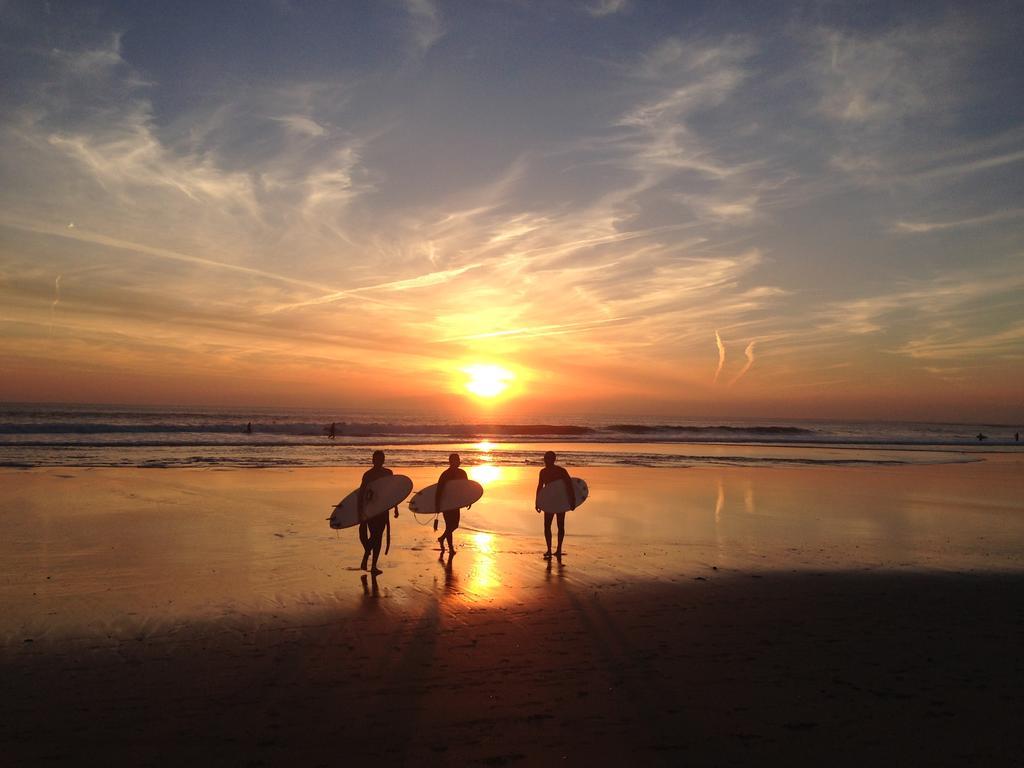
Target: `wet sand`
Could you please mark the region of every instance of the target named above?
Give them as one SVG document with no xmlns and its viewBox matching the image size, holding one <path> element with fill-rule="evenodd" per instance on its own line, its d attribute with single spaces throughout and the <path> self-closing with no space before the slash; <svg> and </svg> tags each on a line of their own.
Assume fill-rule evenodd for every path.
<svg viewBox="0 0 1024 768">
<path fill-rule="evenodd" d="M 359 469 L 277 471 L 79 470 L 5 472 L 0 480 L 0 670 L 6 685 L 0 709 L 0 749 L 22 764 L 106 759 L 134 763 L 329 764 L 363 758 L 383 764 L 489 765 L 604 764 L 623 759 L 639 764 L 861 763 L 1019 764 L 1024 671 L 1019 639 L 1024 635 L 1024 473 L 1015 455 L 995 456 L 984 462 L 944 466 L 811 468 L 585 469 L 594 498 L 571 516 L 562 563 L 543 561 L 539 517 L 530 509 L 535 469 L 498 467 L 476 470 L 489 489 L 483 501 L 464 514 L 457 556 L 439 561 L 432 530 L 402 511 L 380 579 L 361 578 L 355 531 L 330 532 L 323 519 L 360 473 Z M 433 481 L 436 473 L 416 470 L 417 487 Z"/>
</svg>

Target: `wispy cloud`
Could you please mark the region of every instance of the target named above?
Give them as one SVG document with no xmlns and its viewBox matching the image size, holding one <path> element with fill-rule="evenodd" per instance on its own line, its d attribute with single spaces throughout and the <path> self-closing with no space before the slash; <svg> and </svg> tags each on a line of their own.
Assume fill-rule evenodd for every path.
<svg viewBox="0 0 1024 768">
<path fill-rule="evenodd" d="M 271 119 L 282 124 L 290 130 L 300 135 L 315 137 L 323 136 L 326 132 L 325 128 L 310 117 L 303 115 L 296 114 L 277 117 L 272 117 Z"/>
<path fill-rule="evenodd" d="M 368 299 L 365 295 L 376 291 L 391 292 L 398 292 L 441 285 L 471 270 L 476 269 L 480 265 L 467 265 L 457 268 L 432 272 L 405 279 L 357 287 L 341 291 L 333 291 L 327 294 L 310 299 L 281 305 L 273 308 L 271 312 L 279 312 L 334 303 L 346 299 L 359 298 L 363 300 Z"/>
<path fill-rule="evenodd" d="M 718 364 L 713 379 L 713 383 L 717 383 L 726 361 L 726 348 L 717 329 L 715 331 L 715 340 L 718 353 Z"/>
<path fill-rule="evenodd" d="M 928 26 L 913 24 L 893 28 L 881 34 L 854 34 L 832 29 L 820 29 L 818 33 L 822 54 L 820 110 L 828 118 L 846 123 L 873 126 L 904 119 L 912 115 L 936 110 L 952 103 L 956 95 L 943 87 L 951 84 L 958 71 L 957 63 L 969 49 L 970 33 L 961 25 L 951 21 Z"/>
<path fill-rule="evenodd" d="M 418 53 L 423 53 L 430 49 L 444 34 L 440 10 L 437 4 L 432 0 L 403 0 L 405 6 L 412 23 L 412 33 Z"/>
<path fill-rule="evenodd" d="M 589 321 L 518 328 L 491 332 L 458 336 L 439 340 L 440 343 L 471 341 L 516 336 L 531 338 L 583 332 L 606 325 L 628 321 L 629 317 L 614 317 Z"/>
<path fill-rule="evenodd" d="M 1003 357 L 1015 360 L 1024 360 L 1024 321 L 1016 321 L 995 332 L 965 334 L 959 329 L 938 329 L 919 338 L 913 338 L 896 349 L 898 353 L 905 354 L 915 359 L 924 360 L 956 361 L 985 359 L 990 361 Z"/>
<path fill-rule="evenodd" d="M 50 322 L 49 335 L 52 336 L 53 323 L 55 310 L 60 300 L 60 286 L 61 276 L 59 273 L 54 280 L 54 298 L 50 308 Z"/>
<path fill-rule="evenodd" d="M 755 360 L 754 352 L 755 348 L 756 340 L 748 343 L 747 347 L 745 348 L 744 353 L 747 362 L 744 366 L 729 383 L 730 387 L 734 385 L 747 374 L 753 365 Z"/>
<path fill-rule="evenodd" d="M 914 178 L 918 180 L 926 180 L 944 177 L 960 176 L 1024 161 L 1024 150 L 1020 150 L 988 157 L 984 157 L 962 163 L 934 167 L 914 174 Z"/>
<path fill-rule="evenodd" d="M 325 290 L 325 286 L 305 280 L 241 265 L 222 262 L 158 247 L 123 240 L 77 227 L 70 229 L 37 222 L 31 222 L 0 217 L 0 225 L 29 232 L 104 246 L 159 258 L 225 271 L 239 273 L 306 288 Z"/>
<path fill-rule="evenodd" d="M 593 0 L 585 6 L 587 12 L 592 16 L 600 18 L 621 13 L 628 10 L 630 6 L 630 0 Z"/>
<path fill-rule="evenodd" d="M 985 270 L 953 270 L 928 279 L 908 281 L 899 289 L 837 304 L 821 310 L 824 329 L 858 335 L 885 335 L 887 342 L 884 348 L 887 354 L 914 359 L 944 359 L 952 363 L 958 359 L 988 357 L 1010 353 L 1020 340 L 1020 326 L 1016 318 L 1024 308 L 1024 279 L 1015 268 L 995 269 L 991 267 Z"/>
<path fill-rule="evenodd" d="M 894 231 L 902 233 L 915 234 L 978 226 L 995 222 L 1011 220 L 1024 216 L 1024 208 L 998 211 L 978 216 L 944 221 L 897 221 L 893 226 Z"/>
</svg>

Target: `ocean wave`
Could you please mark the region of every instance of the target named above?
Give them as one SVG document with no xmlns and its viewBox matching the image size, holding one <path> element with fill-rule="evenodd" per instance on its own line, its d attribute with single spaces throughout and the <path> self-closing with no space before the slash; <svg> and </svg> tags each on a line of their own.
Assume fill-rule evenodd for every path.
<svg viewBox="0 0 1024 768">
<path fill-rule="evenodd" d="M 789 426 L 728 426 L 724 425 L 710 426 L 672 425 L 614 424 L 604 428 L 605 430 L 636 435 L 673 433 L 701 435 L 711 433 L 720 433 L 728 435 L 811 435 L 816 434 L 816 430 L 801 427 Z"/>
<path fill-rule="evenodd" d="M 794 426 L 661 425 L 621 424 L 593 426 L 565 424 L 419 424 L 376 422 L 364 423 L 334 422 L 335 437 L 441 437 L 459 440 L 529 437 L 593 437 L 597 439 L 615 439 L 625 436 L 764 436 L 808 436 L 816 434 L 816 430 Z M 245 422 L 142 422 L 92 421 L 70 420 L 66 421 L 36 422 L 32 421 L 0 422 L 0 435 L 136 435 L 140 434 L 169 435 L 232 435 L 247 434 Z M 302 437 L 323 437 L 330 428 L 329 424 L 305 422 L 254 422 L 251 434 Z"/>
<path fill-rule="evenodd" d="M 423 436 L 440 436 L 458 439 L 496 437 L 577 436 L 595 434 L 598 430 L 589 426 L 538 424 L 429 424 L 333 422 L 335 435 L 344 437 Z M 102 434 L 246 434 L 246 422 L 149 422 L 141 423 L 97 422 L 76 420 L 60 422 L 0 422 L 0 434 L 21 435 L 34 435 L 70 434 L 77 435 Z M 252 435 L 324 436 L 331 424 L 301 422 L 279 423 L 253 422 Z"/>
<path fill-rule="evenodd" d="M 664 416 L 553 414 L 537 413 L 503 417 L 498 424 L 476 415 L 449 419 L 448 414 L 391 410 L 341 410 L 304 408 L 184 407 L 81 406 L 33 404 L 0 405 L 0 446 L 61 450 L 70 447 L 119 450 L 123 448 L 192 447 L 201 454 L 214 447 L 289 451 L 296 446 L 319 447 L 425 445 L 486 442 L 498 443 L 712 445 L 921 446 L 1016 445 L 1017 427 L 1007 425 L 874 422 L 844 422 L 792 419 L 691 420 Z M 334 440 L 327 434 L 333 423 Z"/>
</svg>

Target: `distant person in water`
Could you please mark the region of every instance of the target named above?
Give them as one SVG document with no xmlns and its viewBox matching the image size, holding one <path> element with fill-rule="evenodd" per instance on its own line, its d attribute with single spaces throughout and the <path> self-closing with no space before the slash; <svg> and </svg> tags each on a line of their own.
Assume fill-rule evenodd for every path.
<svg viewBox="0 0 1024 768">
<path fill-rule="evenodd" d="M 251 421 L 247 423 L 245 430 L 246 435 L 247 434 L 252 434 L 252 423 Z"/>
<path fill-rule="evenodd" d="M 456 551 L 453 542 L 453 532 L 460 527 L 461 513 L 460 508 L 441 510 L 440 505 L 444 487 L 449 481 L 457 479 L 468 479 L 467 473 L 460 468 L 461 459 L 456 452 L 449 455 L 449 468 L 442 472 L 437 483 L 437 491 L 435 497 L 435 513 L 440 512 L 444 518 L 445 529 L 441 536 L 437 538 L 442 554 L 445 550 L 445 541 L 447 540 L 449 550 L 453 555 Z"/>
<path fill-rule="evenodd" d="M 1015 440 L 1015 442 L 1019 442 L 1019 432 L 1015 432 L 1014 436 Z"/>
<path fill-rule="evenodd" d="M 543 455 L 544 466 L 540 471 L 535 503 L 536 512 L 541 513 L 539 496 L 544 487 L 555 482 L 564 482 L 570 510 L 575 510 L 575 492 L 568 471 L 556 464 L 556 454 L 552 451 L 548 451 Z M 562 547 L 564 536 L 564 528 L 565 512 L 557 513 L 544 512 L 544 532 L 547 548 L 544 555 L 545 559 L 550 559 L 552 555 L 551 547 L 552 539 L 551 527 L 553 518 L 557 518 L 558 533 L 557 542 L 557 548 L 554 555 L 559 558 L 562 554 Z"/>
<path fill-rule="evenodd" d="M 368 486 L 374 481 L 380 478 L 393 475 L 392 469 L 384 467 L 385 455 L 383 451 L 377 450 L 372 453 L 372 467 L 364 473 L 358 493 L 357 500 L 357 510 L 360 521 L 359 526 L 359 539 L 365 549 L 360 568 L 366 571 L 368 561 L 372 553 L 371 573 L 375 575 L 382 572 L 377 566 L 385 530 L 389 527 L 389 517 L 387 513 L 379 514 L 367 520 L 363 520 L 363 514 Z M 398 508 L 394 507 L 394 516 L 398 518 Z"/>
<path fill-rule="evenodd" d="M 328 437 L 333 440 L 336 436 L 336 423 L 332 422 L 329 427 L 325 428 L 325 433 L 326 431 Z"/>
<path fill-rule="evenodd" d="M 979 432 L 977 436 L 976 437 L 979 442 L 983 441 L 987 439 L 987 436 L 980 432 Z"/>
</svg>

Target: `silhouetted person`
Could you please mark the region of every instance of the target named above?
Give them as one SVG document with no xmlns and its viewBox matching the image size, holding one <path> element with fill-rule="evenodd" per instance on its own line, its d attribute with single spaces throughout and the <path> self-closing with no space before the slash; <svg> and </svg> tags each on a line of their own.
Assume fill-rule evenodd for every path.
<svg viewBox="0 0 1024 768">
<path fill-rule="evenodd" d="M 979 432 L 977 436 L 977 440 L 980 442 L 986 440 L 987 436 L 980 432 Z"/>
<path fill-rule="evenodd" d="M 539 494 L 544 487 L 551 483 L 560 481 L 564 482 L 570 511 L 575 509 L 575 493 L 569 473 L 562 467 L 555 464 L 556 454 L 552 451 L 547 451 L 544 455 L 544 467 L 540 470 L 539 479 L 536 495 L 535 507 L 538 513 L 542 511 L 539 506 Z M 552 555 L 551 548 L 552 535 L 551 530 L 552 519 L 557 517 L 558 529 L 557 549 L 554 554 L 559 558 L 562 554 L 562 545 L 564 537 L 564 526 L 565 512 L 557 513 L 544 512 L 544 532 L 547 549 L 544 555 L 545 559 L 549 559 Z"/>
<path fill-rule="evenodd" d="M 443 516 L 445 524 L 445 530 L 437 540 L 440 545 L 440 551 L 444 553 L 445 549 L 444 541 L 447 540 L 450 552 L 454 554 L 455 550 L 452 533 L 459 528 L 461 517 L 460 508 L 441 510 L 440 505 L 444 486 L 450 481 L 456 479 L 468 479 L 467 473 L 460 468 L 461 459 L 456 452 L 449 455 L 449 468 L 443 471 L 439 477 L 435 499 L 435 513 L 440 512 Z"/>
<path fill-rule="evenodd" d="M 1014 436 L 1015 440 L 1015 442 L 1019 442 L 1019 432 L 1015 432 Z"/>
<path fill-rule="evenodd" d="M 333 440 L 336 436 L 336 423 L 332 422 L 328 428 L 325 428 L 328 437 Z"/>
<path fill-rule="evenodd" d="M 377 566 L 379 556 L 382 545 L 382 540 L 385 529 L 389 527 L 389 518 L 386 512 L 375 516 L 367 520 L 363 520 L 363 511 L 366 499 L 366 491 L 370 483 L 380 478 L 393 475 L 392 470 L 383 466 L 385 459 L 384 451 L 377 450 L 372 453 L 372 467 L 364 473 L 357 497 L 357 512 L 360 520 L 359 527 L 359 539 L 364 548 L 364 553 L 360 567 L 363 571 L 367 569 L 367 563 L 372 552 L 371 573 L 375 575 L 382 572 Z M 394 507 L 394 516 L 398 518 L 398 508 Z"/>
<path fill-rule="evenodd" d="M 252 423 L 251 421 L 247 423 L 245 430 L 246 435 L 247 434 L 252 434 Z"/>
</svg>

